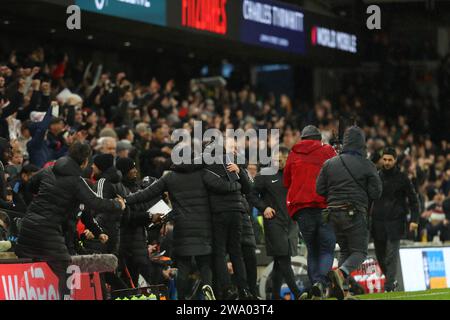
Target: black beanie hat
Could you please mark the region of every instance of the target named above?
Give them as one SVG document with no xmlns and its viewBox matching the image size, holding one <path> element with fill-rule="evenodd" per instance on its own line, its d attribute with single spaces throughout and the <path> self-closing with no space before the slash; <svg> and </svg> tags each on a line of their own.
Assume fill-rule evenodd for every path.
<svg viewBox="0 0 450 320">
<path fill-rule="evenodd" d="M 121 170 L 122 175 L 127 175 L 130 170 L 136 167 L 136 165 L 133 159 L 129 158 L 119 158 L 116 162 L 116 167 L 120 172 Z"/>
<path fill-rule="evenodd" d="M 109 154 L 99 154 L 94 157 L 94 164 L 103 172 L 105 171 L 114 165 L 114 159 L 113 155 Z"/>
</svg>

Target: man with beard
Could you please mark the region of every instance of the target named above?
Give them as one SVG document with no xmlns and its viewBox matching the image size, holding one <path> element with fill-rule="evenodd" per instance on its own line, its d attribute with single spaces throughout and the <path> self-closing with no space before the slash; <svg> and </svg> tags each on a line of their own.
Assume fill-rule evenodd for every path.
<svg viewBox="0 0 450 320">
<path fill-rule="evenodd" d="M 386 276 L 385 289 L 386 292 L 394 291 L 397 287 L 396 275 L 399 256 L 400 239 L 405 236 L 406 223 L 408 211 L 412 214 L 408 230 L 411 232 L 417 230 L 419 217 L 419 207 L 417 195 L 413 186 L 407 175 L 399 170 L 397 163 L 397 154 L 394 148 L 386 148 L 383 152 L 382 160 L 384 165 L 379 173 L 383 186 L 383 192 L 381 198 L 375 201 L 372 216 L 373 220 L 372 231 L 377 259 L 383 272 Z"/>
<path fill-rule="evenodd" d="M 250 203 L 258 209 L 264 215 L 264 222 L 265 240 L 267 255 L 274 257 L 274 261 L 272 275 L 272 289 L 273 299 L 280 300 L 280 294 L 283 278 L 296 299 L 299 299 L 301 293 L 295 282 L 295 277 L 291 265 L 291 257 L 297 255 L 298 235 L 298 230 L 296 224 L 289 216 L 286 205 L 287 190 L 283 185 L 283 173 L 288 155 L 289 150 L 285 148 L 280 148 L 279 153 L 279 169 L 276 174 L 268 175 L 264 175 L 264 169 L 261 170 L 261 174 L 255 177 L 254 187 L 249 197 Z"/>
</svg>

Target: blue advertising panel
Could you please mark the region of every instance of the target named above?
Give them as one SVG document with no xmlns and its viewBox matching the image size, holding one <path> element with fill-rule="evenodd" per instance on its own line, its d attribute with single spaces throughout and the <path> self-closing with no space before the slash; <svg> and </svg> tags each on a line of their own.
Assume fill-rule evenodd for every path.
<svg viewBox="0 0 450 320">
<path fill-rule="evenodd" d="M 153 24 L 164 26 L 166 25 L 166 0 L 76 0 L 76 4 L 83 10 L 100 14 L 107 15 Z"/>
<path fill-rule="evenodd" d="M 305 35 L 304 14 L 297 6 L 292 6 L 269 0 L 242 0 L 241 7 L 240 36 L 240 40 L 246 43 L 290 52 L 300 54 L 306 54 Z"/>
</svg>

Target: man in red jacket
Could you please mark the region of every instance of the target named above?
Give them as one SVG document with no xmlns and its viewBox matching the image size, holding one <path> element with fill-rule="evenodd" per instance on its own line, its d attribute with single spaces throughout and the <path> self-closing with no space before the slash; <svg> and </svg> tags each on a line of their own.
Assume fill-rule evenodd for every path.
<svg viewBox="0 0 450 320">
<path fill-rule="evenodd" d="M 327 224 L 323 222 L 321 212 L 327 205 L 325 198 L 316 194 L 316 180 L 324 162 L 337 154 L 331 146 L 321 142 L 322 138 L 320 131 L 315 126 L 309 125 L 304 128 L 301 135 L 301 141 L 296 144 L 289 155 L 284 172 L 284 186 L 288 188 L 287 201 L 288 212 L 292 219 L 296 220 L 300 231 L 306 244 L 308 252 L 307 259 L 309 278 L 312 284 L 310 295 L 313 299 L 321 299 L 324 295 L 324 290 L 328 285 L 327 273 L 332 269 L 336 239 L 332 228 Z"/>
</svg>

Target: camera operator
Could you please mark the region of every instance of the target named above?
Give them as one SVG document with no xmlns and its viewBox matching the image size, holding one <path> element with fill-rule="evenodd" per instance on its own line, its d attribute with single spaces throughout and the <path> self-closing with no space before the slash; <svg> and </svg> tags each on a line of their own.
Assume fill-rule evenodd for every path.
<svg viewBox="0 0 450 320">
<path fill-rule="evenodd" d="M 364 132 L 358 126 L 353 126 L 345 130 L 342 154 L 326 161 L 321 170 L 316 185 L 317 194 L 325 196 L 329 207 L 325 210 L 324 218 L 331 223 L 335 232 L 337 242 L 340 248 L 339 268 L 328 273 L 336 296 L 339 300 L 350 297 L 348 293 L 348 281 L 352 271 L 356 270 L 367 257 L 369 231 L 367 217 L 369 202 L 380 198 L 382 191 L 382 184 L 375 166 L 367 157 Z"/>
</svg>

